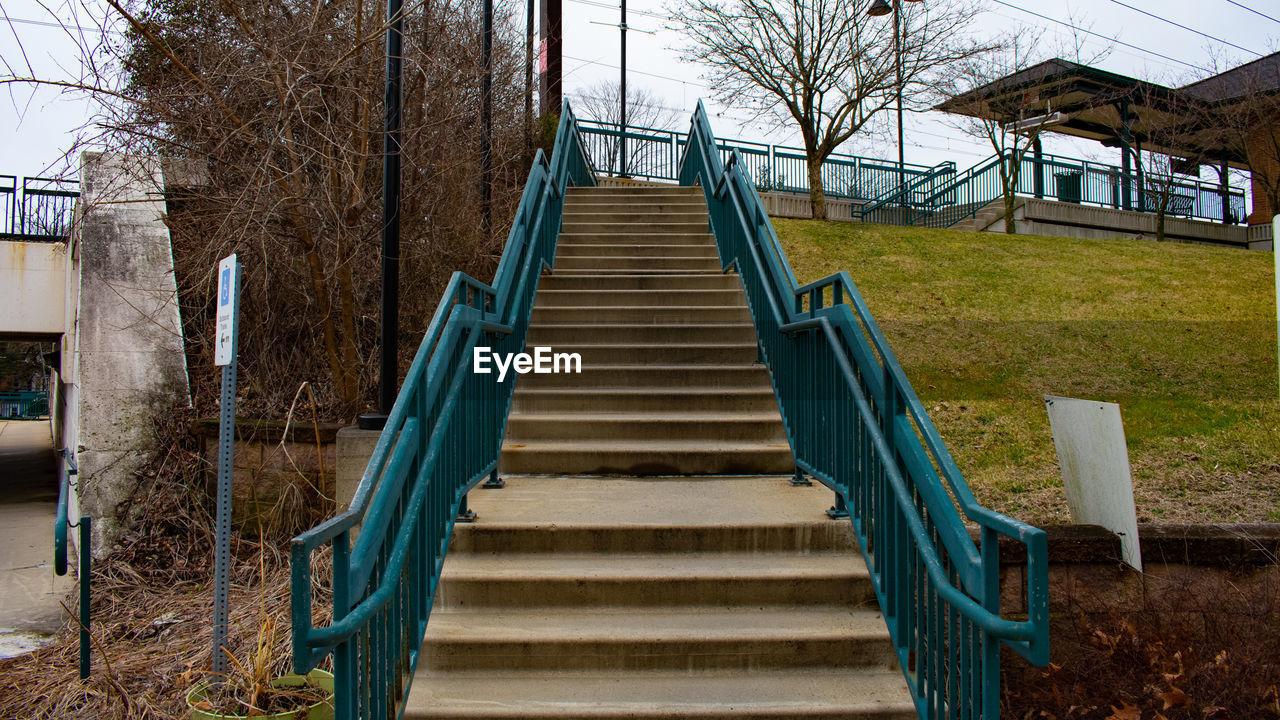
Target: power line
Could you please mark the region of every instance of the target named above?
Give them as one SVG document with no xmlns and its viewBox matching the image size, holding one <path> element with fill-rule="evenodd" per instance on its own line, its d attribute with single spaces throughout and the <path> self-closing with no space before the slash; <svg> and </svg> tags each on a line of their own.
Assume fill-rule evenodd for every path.
<svg viewBox="0 0 1280 720">
<path fill-rule="evenodd" d="M 615 4 L 611 4 L 594 0 L 570 0 L 570 2 L 611 10 L 617 10 L 619 6 Z M 627 14 L 634 14 L 643 15 L 666 21 L 673 20 L 670 16 L 643 10 L 629 9 Z"/>
<path fill-rule="evenodd" d="M 1226 0 L 1231 4 L 1241 8 L 1277 23 L 1280 23 L 1280 20 L 1270 15 L 1264 13 L 1234 0 Z"/>
<path fill-rule="evenodd" d="M 1257 56 L 1262 58 L 1262 54 L 1223 39 L 1195 29 L 1161 16 L 1133 6 L 1119 0 L 1111 0 L 1111 2 L 1157 20 L 1194 33 L 1206 38 Z"/>
<path fill-rule="evenodd" d="M 1197 70 L 1205 72 L 1212 72 L 1210 69 L 1195 65 L 1161 53 L 1154 51 L 1080 27 L 1068 22 L 1055 18 L 1000 0 L 993 0 L 996 4 L 1026 13 L 1057 24 L 1065 26 L 1079 32 L 1101 38 L 1109 42 L 1117 44 Z"/>
<path fill-rule="evenodd" d="M 124 34 L 119 31 L 113 30 L 105 30 L 95 27 L 88 27 L 70 23 L 62 23 L 27 19 L 4 16 L 3 20 L 10 23 L 44 27 L 66 30 L 71 29 L 100 34 L 106 32 L 114 34 Z"/>
</svg>

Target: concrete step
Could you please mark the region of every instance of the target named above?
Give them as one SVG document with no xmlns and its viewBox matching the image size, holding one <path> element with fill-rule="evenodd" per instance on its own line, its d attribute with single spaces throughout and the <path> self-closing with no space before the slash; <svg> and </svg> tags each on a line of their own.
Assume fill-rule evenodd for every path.
<svg viewBox="0 0 1280 720">
<path fill-rule="evenodd" d="M 748 364 L 756 362 L 758 351 L 755 345 L 746 343 L 713 343 L 636 345 L 624 343 L 614 344 L 560 344 L 555 347 L 555 353 L 576 353 L 581 356 L 583 366 L 637 364 L 678 364 L 695 365 L 718 364 Z"/>
<path fill-rule="evenodd" d="M 733 290 L 742 293 L 742 286 L 738 274 L 712 273 L 677 274 L 633 273 L 629 274 L 609 273 L 559 273 L 542 277 L 539 282 L 538 294 L 545 290 L 563 290 L 586 291 L 608 290 L 612 291 L 643 290 L 671 291 L 680 290 Z"/>
<path fill-rule="evenodd" d="M 623 223 L 640 227 L 656 224 L 676 223 L 681 224 L 709 224 L 709 216 L 705 206 L 689 211 L 664 211 L 659 207 L 631 206 L 624 202 L 608 207 L 593 208 L 567 205 L 563 209 L 562 224 L 601 223 Z"/>
<path fill-rule="evenodd" d="M 622 222 L 572 221 L 565 220 L 561 225 L 562 232 L 577 233 L 602 233 L 609 234 L 632 233 L 695 233 L 704 234 L 710 232 L 709 221 L 705 220 L 686 222 L 680 222 L 665 220 L 641 223 Z"/>
<path fill-rule="evenodd" d="M 719 258 L 711 254 L 692 257 L 669 257 L 658 256 L 636 257 L 601 256 L 573 256 L 557 257 L 555 267 L 557 273 L 564 271 L 598 271 L 603 270 L 633 272 L 642 272 L 660 270 L 686 272 L 697 271 L 716 272 L 721 269 Z"/>
<path fill-rule="evenodd" d="M 530 388 L 644 388 L 657 389 L 679 387 L 741 388 L 771 388 L 769 375 L 764 366 L 752 364 L 701 365 L 613 365 L 591 364 L 584 362 L 580 373 L 566 373 L 527 374 L 520 376 L 518 386 Z M 556 352 L 563 352 L 556 346 Z"/>
<path fill-rule="evenodd" d="M 602 718 L 627 718 L 633 720 L 681 718 L 734 718 L 738 720 L 913 720 L 917 715 L 900 671 L 851 668 L 824 670 L 807 669 L 743 673 L 739 671 L 689 674 L 678 670 L 659 671 L 571 672 L 544 673 L 475 671 L 464 673 L 422 673 L 412 686 L 405 718 L 431 720 L 490 718 L 555 718 L 559 720 L 592 720 Z"/>
<path fill-rule="evenodd" d="M 700 244 L 640 244 L 640 242 L 651 243 L 647 238 L 641 241 L 619 241 L 607 244 L 567 243 L 560 243 L 557 248 L 557 258 L 562 260 L 571 257 L 592 256 L 597 257 L 612 256 L 634 258 L 673 257 L 698 257 L 719 259 L 714 245 Z"/>
<path fill-rule="evenodd" d="M 644 243 L 668 245 L 695 245 L 715 247 L 715 237 L 705 230 L 701 232 L 671 233 L 641 232 L 637 231 L 610 233 L 602 233 L 560 232 L 557 243 L 557 248 L 579 244 Z"/>
<path fill-rule="evenodd" d="M 499 461 L 499 471 L 511 473 L 544 474 L 685 475 L 782 474 L 793 472 L 794 464 L 789 444 L 783 440 L 775 443 L 690 440 L 612 440 L 504 442 Z"/>
<path fill-rule="evenodd" d="M 540 413 L 512 413 L 508 419 L 506 438 L 512 442 L 530 442 L 542 440 L 623 439 L 658 440 L 724 440 L 736 442 L 757 442 L 786 443 L 787 439 L 779 414 L 775 413 L 746 413 L 682 414 L 674 417 L 666 413 L 623 413 L 613 412 L 560 414 Z"/>
<path fill-rule="evenodd" d="M 748 307 L 744 305 L 716 306 L 599 306 L 587 305 L 575 307 L 539 307 L 535 305 L 532 314 L 532 323 L 564 324 L 569 323 L 592 324 L 659 324 L 752 322 Z"/>
<path fill-rule="evenodd" d="M 567 201 L 572 201 L 619 197 L 641 199 L 662 197 L 666 196 L 684 198 L 696 198 L 700 199 L 704 197 L 702 189 L 698 187 L 681 186 L 673 184 L 664 184 L 660 185 L 619 187 L 589 186 L 575 186 L 568 189 L 566 195 Z"/>
<path fill-rule="evenodd" d="M 661 290 L 555 290 L 540 288 L 536 297 L 535 309 L 581 306 L 610 307 L 664 307 L 747 306 L 746 298 L 739 288 L 719 290 L 687 290 L 683 289 Z"/>
<path fill-rule="evenodd" d="M 860 556 L 850 552 L 772 553 L 519 553 L 450 553 L 440 580 L 436 606 L 464 609 L 495 608 L 645 608 L 693 606 L 721 607 L 782 606 L 797 607 L 843 605 L 871 608 L 876 602 L 870 576 Z"/>
<path fill-rule="evenodd" d="M 878 611 L 853 609 L 845 606 L 720 608 L 695 606 L 678 608 L 600 608 L 485 608 L 474 610 L 439 610 L 432 615 L 419 666 L 430 670 L 626 670 L 683 669 L 689 671 L 791 667 L 890 667 L 895 659 L 885 622 Z"/>
<path fill-rule="evenodd" d="M 706 552 L 781 553 L 845 552 L 860 558 L 848 520 L 831 520 L 824 511 L 832 504 L 832 492 L 819 485 L 794 487 L 787 476 L 745 476 L 716 478 L 572 476 L 549 478 L 509 474 L 502 492 L 480 491 L 472 493 L 470 505 L 479 515 L 479 522 L 455 526 L 449 553 L 506 553 L 518 548 L 521 557 L 529 553 L 691 553 Z"/>
<path fill-rule="evenodd" d="M 776 411 L 778 407 L 776 397 L 770 387 L 729 388 L 715 387 L 640 388 L 527 388 L 518 384 L 513 396 L 512 412 L 543 412 L 556 413 L 586 411 L 591 412 L 606 406 L 616 412 L 727 412 L 732 411 L 755 412 Z"/>
<path fill-rule="evenodd" d="M 751 323 L 689 324 L 663 324 L 647 325 L 625 324 L 589 324 L 580 323 L 558 325 L 542 324 L 530 326 L 525 344 L 532 346 L 540 345 L 554 347 L 562 344 L 589 343 L 681 344 L 704 343 L 754 343 L 756 339 L 754 327 Z"/>
<path fill-rule="evenodd" d="M 563 209 L 565 213 L 612 212 L 626 212 L 631 211 L 651 213 L 672 213 L 679 214 L 690 213 L 707 215 L 707 209 L 702 196 L 666 195 L 647 194 L 633 197 L 622 196 L 610 197 L 583 197 L 571 196 L 567 199 Z"/>
</svg>

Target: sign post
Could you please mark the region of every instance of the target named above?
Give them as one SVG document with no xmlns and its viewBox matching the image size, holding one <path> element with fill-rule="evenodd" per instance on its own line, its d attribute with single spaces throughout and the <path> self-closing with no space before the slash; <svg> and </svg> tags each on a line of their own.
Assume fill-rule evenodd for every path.
<svg viewBox="0 0 1280 720">
<path fill-rule="evenodd" d="M 220 262 L 218 272 L 215 354 L 215 364 L 222 366 L 216 508 L 214 602 L 212 672 L 226 676 L 228 669 L 228 660 L 222 649 L 227 637 L 230 548 L 230 527 L 237 367 L 240 270 L 236 255 L 232 254 Z"/>
</svg>

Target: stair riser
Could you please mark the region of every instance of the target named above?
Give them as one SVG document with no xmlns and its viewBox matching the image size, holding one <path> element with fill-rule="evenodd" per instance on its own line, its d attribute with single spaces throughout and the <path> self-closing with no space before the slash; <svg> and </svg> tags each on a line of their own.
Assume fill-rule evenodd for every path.
<svg viewBox="0 0 1280 720">
<path fill-rule="evenodd" d="M 754 328 L 748 325 L 667 326 L 619 325 L 576 325 L 572 326 L 534 326 L 530 328 L 526 342 L 528 346 L 551 346 L 591 343 L 685 344 L 702 343 L 753 343 L 755 339 Z"/>
<path fill-rule="evenodd" d="M 574 291 L 539 289 L 535 302 L 535 310 L 559 307 L 581 307 L 585 306 L 606 307 L 703 307 L 748 306 L 741 290 L 659 290 L 649 291 L 637 290 L 631 291 L 615 290 Z"/>
<path fill-rule="evenodd" d="M 919 720 L 915 710 L 898 707 L 881 707 L 878 703 L 852 708 L 815 710 L 808 708 L 792 711 L 723 705 L 716 708 L 717 712 L 680 713 L 676 714 L 666 710 L 628 709 L 625 714 L 602 713 L 580 703 L 567 703 L 563 706 L 535 710 L 525 707 L 498 706 L 488 709 L 482 716 L 472 712 L 457 713 L 425 707 L 415 707 L 405 711 L 404 720 L 479 720 L 484 717 L 493 720 L 527 720 L 534 718 L 553 720 L 602 720 L 606 718 L 624 718 L 628 720 L 672 720 L 676 718 L 698 718 L 702 720 L 845 720 Z"/>
<path fill-rule="evenodd" d="M 737 275 L 716 273 L 681 276 L 671 276 L 636 274 L 628 276 L 606 275 L 552 275 L 541 278 L 539 282 L 539 294 L 543 290 L 569 290 L 586 292 L 600 290 L 638 290 L 661 291 L 698 290 L 728 290 L 741 291 L 741 284 Z"/>
<path fill-rule="evenodd" d="M 621 526 L 593 527 L 530 527 L 508 528 L 488 526 L 482 523 L 455 526 L 449 552 L 502 553 L 517 549 L 522 553 L 638 553 L 759 552 L 789 551 L 819 552 L 833 550 L 850 551 L 856 549 L 847 520 L 759 527 L 727 526 L 692 527 L 687 526 L 665 527 Z"/>
<path fill-rule="evenodd" d="M 695 393 L 621 393 L 604 390 L 586 393 L 542 392 L 524 392 L 518 387 L 514 395 L 513 412 L 589 412 L 605 406 L 619 412 L 708 412 L 731 411 L 757 412 L 776 411 L 778 407 L 773 391 L 762 389 L 758 392 L 742 393 L 709 392 Z"/>
<path fill-rule="evenodd" d="M 747 323 L 752 321 L 749 311 L 745 306 L 733 307 L 660 307 L 655 308 L 597 307 L 588 307 L 574 308 L 545 308 L 535 307 L 532 313 L 532 323 L 536 325 L 544 323 L 557 324 L 668 324 Z"/>
<path fill-rule="evenodd" d="M 663 233 L 628 231 L 613 233 L 578 233 L 562 232 L 557 239 L 557 248 L 583 244 L 647 244 L 670 245 L 692 245 L 716 248 L 714 236 L 704 230 L 700 232 L 672 233 Z"/>
<path fill-rule="evenodd" d="M 642 208 L 615 207 L 608 209 L 598 209 L 572 208 L 565 206 L 561 221 L 565 224 L 596 223 L 623 223 L 641 227 L 655 224 L 674 223 L 709 224 L 709 217 L 705 208 L 691 212 L 665 212 L 658 209 Z"/>
<path fill-rule="evenodd" d="M 640 273 L 652 270 L 661 270 L 691 272 L 713 272 L 721 270 L 718 258 L 712 256 L 696 257 L 621 257 L 617 256 L 589 257 L 574 256 L 556 258 L 555 271 L 625 270 Z"/>
<path fill-rule="evenodd" d="M 711 420 L 702 419 L 690 422 L 654 420 L 637 420 L 592 418 L 583 420 L 569 419 L 544 419 L 535 415 L 511 414 L 505 436 L 510 443 L 542 440 L 699 440 L 752 441 L 778 443 L 788 442 L 783 427 L 776 419 L 755 421 Z M 602 410 L 613 411 L 606 406 Z"/>
<path fill-rule="evenodd" d="M 557 257 L 558 261 L 573 257 L 615 257 L 635 259 L 641 265 L 645 259 L 659 257 L 693 257 L 705 259 L 710 258 L 719 259 L 714 245 L 700 244 L 654 244 L 650 238 L 632 241 L 622 241 L 606 244 L 560 243 L 557 248 Z"/>
<path fill-rule="evenodd" d="M 578 222 L 572 222 L 565 220 L 561 228 L 562 232 L 577 233 L 611 234 L 670 233 L 692 233 L 705 234 L 710 232 L 709 223 L 705 221 L 687 222 L 660 221 L 647 223 L 607 222 L 594 221 Z"/>
<path fill-rule="evenodd" d="M 605 365 L 646 364 L 686 364 L 690 365 L 752 363 L 757 359 L 758 351 L 753 345 L 714 345 L 706 347 L 661 345 L 624 345 L 609 346 L 587 345 L 557 345 L 555 351 L 561 353 L 578 353 L 582 358 L 584 368 Z"/>
<path fill-rule="evenodd" d="M 541 449 L 533 444 L 521 447 L 519 443 L 504 443 L 499 465 L 501 472 L 519 474 L 590 474 L 651 476 L 674 475 L 713 475 L 788 474 L 794 471 L 794 464 L 789 447 L 764 445 L 749 452 L 717 452 L 711 444 L 707 449 L 695 451 L 661 450 L 624 450 L 616 451 Z"/>
<path fill-rule="evenodd" d="M 782 641 L 732 641 L 712 642 L 701 640 L 658 642 L 577 642 L 570 640 L 526 643 L 516 642 L 425 642 L 421 661 L 427 669 L 445 671 L 470 670 L 650 670 L 681 669 L 691 671 L 724 670 L 750 670 L 786 668 L 889 666 L 893 661 L 893 653 L 886 634 L 882 637 L 862 638 L 846 636 L 825 639 Z"/>
<path fill-rule="evenodd" d="M 572 197 L 567 200 L 563 209 L 565 214 L 613 213 L 618 214 L 636 213 L 641 214 L 655 214 L 700 215 L 707 217 L 707 209 L 700 197 L 657 196 L 653 197 L 607 199 L 603 198 L 588 198 Z"/>
<path fill-rule="evenodd" d="M 705 577 L 656 582 L 647 579 L 621 580 L 522 578 L 510 579 L 480 578 L 450 578 L 447 573 L 440 583 L 437 606 L 474 607 L 666 607 L 688 605 L 704 605 L 717 607 L 783 605 L 840 605 L 869 606 L 875 603 L 874 591 L 868 577 L 852 575 L 837 577 L 790 577 L 758 578 L 742 581 Z"/>
<path fill-rule="evenodd" d="M 601 387 L 642 388 L 700 387 L 711 388 L 771 388 L 769 377 L 763 366 L 746 365 L 742 366 L 639 367 L 624 367 L 588 364 L 584 359 L 581 373 L 562 373 L 528 374 L 520 376 L 519 385 L 524 388 L 597 388 Z M 563 352 L 557 347 L 555 352 Z"/>
<path fill-rule="evenodd" d="M 570 187 L 566 194 L 567 201 L 597 202 L 604 200 L 618 199 L 640 201 L 669 198 L 686 201 L 704 198 L 702 188 L 674 185 L 668 185 L 637 187 Z"/>
</svg>

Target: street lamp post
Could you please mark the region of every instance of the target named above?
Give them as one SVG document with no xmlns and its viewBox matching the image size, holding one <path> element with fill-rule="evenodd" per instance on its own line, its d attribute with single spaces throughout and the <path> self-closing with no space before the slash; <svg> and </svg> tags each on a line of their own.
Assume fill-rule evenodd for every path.
<svg viewBox="0 0 1280 720">
<path fill-rule="evenodd" d="M 892 0 L 892 6 L 885 0 L 875 0 L 866 13 L 872 17 L 880 17 L 891 14 L 895 15 L 893 32 L 896 78 L 896 99 L 899 191 L 901 190 L 905 177 L 904 145 L 903 138 L 903 83 L 901 37 L 901 0 Z M 918 2 L 922 0 L 905 0 L 909 2 Z"/>
</svg>

